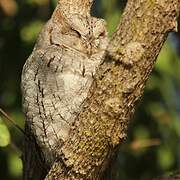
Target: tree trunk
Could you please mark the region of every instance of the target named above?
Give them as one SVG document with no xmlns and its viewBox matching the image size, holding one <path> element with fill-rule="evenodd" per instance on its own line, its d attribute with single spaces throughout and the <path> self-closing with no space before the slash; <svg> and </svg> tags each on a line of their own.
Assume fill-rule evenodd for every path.
<svg viewBox="0 0 180 180">
<path fill-rule="evenodd" d="M 146 82 L 153 68 L 154 64 L 163 44 L 167 37 L 168 33 L 177 29 L 177 15 L 179 8 L 179 0 L 129 0 L 117 29 L 109 43 L 109 45 L 104 47 L 102 43 L 107 44 L 106 30 L 99 29 L 103 22 L 90 16 L 90 11 L 92 0 L 59 0 L 57 7 L 49 23 L 41 33 L 29 62 L 25 65 L 22 76 L 22 88 L 24 100 L 23 106 L 27 118 L 26 123 L 26 134 L 24 162 L 24 179 L 45 179 L 49 180 L 58 179 L 101 179 L 109 166 L 108 166 L 118 147 L 125 137 L 129 122 L 138 101 L 142 96 Z M 52 136 L 48 135 L 48 131 L 46 127 L 46 123 L 50 124 L 47 115 L 49 111 L 38 98 L 42 99 L 47 96 L 43 90 L 50 86 L 48 81 L 51 81 L 51 86 L 55 87 L 54 83 L 58 83 L 49 78 L 54 71 L 44 70 L 46 66 L 51 67 L 56 62 L 56 54 L 46 62 L 43 58 L 48 50 L 53 50 L 50 55 L 54 53 L 54 46 L 58 44 L 61 51 L 68 47 L 67 49 L 76 49 L 76 51 L 71 50 L 72 56 L 76 56 L 76 61 L 83 59 L 82 57 L 88 58 L 83 64 L 82 73 L 83 78 L 86 77 L 89 84 L 84 91 L 86 95 L 82 97 L 83 101 L 74 109 L 75 116 L 71 116 L 70 119 L 66 119 L 68 126 L 62 125 L 61 117 L 57 121 L 61 122 L 61 129 L 62 131 L 55 144 Z M 32 96 L 36 97 L 37 101 L 34 101 L 33 107 L 39 107 L 39 111 L 29 105 L 33 101 L 29 97 L 28 91 L 32 84 L 28 85 L 28 82 L 37 77 L 39 78 L 31 91 Z M 92 72 L 91 76 L 86 75 L 88 68 L 87 64 L 92 58 L 96 58 L 97 65 L 90 67 Z M 61 113 L 65 110 L 61 107 L 55 107 L 62 99 L 55 98 L 54 108 Z M 53 40 L 52 26 L 57 26 L 62 31 L 55 35 Z M 71 36 L 68 40 L 68 36 L 62 40 L 58 40 L 65 34 Z M 37 113 L 40 113 L 37 120 L 32 120 Z M 94 48 L 95 44 L 95 37 L 100 44 Z M 84 48 L 84 39 L 90 43 Z M 56 145 L 51 147 L 48 145 L 51 141 Z M 45 129 L 42 131 L 38 130 L 38 125 Z M 31 66 L 36 61 L 41 61 L 42 58 L 42 62 Z M 47 79 L 47 84 L 43 83 L 43 78 Z M 78 39 L 83 45 L 77 45 Z M 55 74 L 55 77 L 59 78 L 61 74 Z M 43 119 L 40 124 L 36 125 L 36 121 L 39 122 Z M 80 53 L 86 54 L 84 57 Z M 74 93 L 74 97 L 79 96 Z M 46 49 L 45 54 L 42 50 Z M 36 95 L 40 92 L 41 96 Z M 77 38 L 74 43 L 74 37 Z M 68 105 L 71 107 L 71 101 Z M 39 166 L 43 168 L 38 170 Z M 71 58 L 71 54 L 67 57 Z M 95 68 L 95 71 L 91 69 Z"/>
</svg>

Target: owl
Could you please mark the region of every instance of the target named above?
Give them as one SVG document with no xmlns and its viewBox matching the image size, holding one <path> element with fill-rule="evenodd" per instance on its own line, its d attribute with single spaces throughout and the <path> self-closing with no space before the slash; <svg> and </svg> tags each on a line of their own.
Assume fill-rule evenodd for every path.
<svg viewBox="0 0 180 180">
<path fill-rule="evenodd" d="M 26 118 L 25 126 L 28 130 L 29 134 L 27 136 L 32 136 L 40 148 L 43 159 L 48 163 L 54 163 L 56 156 L 56 147 L 60 148 L 68 138 L 71 127 L 81 110 L 86 99 L 98 67 L 102 61 L 105 54 L 105 50 L 108 43 L 107 33 L 104 20 L 81 14 L 72 14 L 68 16 L 62 13 L 57 7 L 51 19 L 46 24 L 40 33 L 36 44 L 31 55 L 27 60 L 23 68 L 21 85 L 23 98 L 23 107 Z"/>
</svg>

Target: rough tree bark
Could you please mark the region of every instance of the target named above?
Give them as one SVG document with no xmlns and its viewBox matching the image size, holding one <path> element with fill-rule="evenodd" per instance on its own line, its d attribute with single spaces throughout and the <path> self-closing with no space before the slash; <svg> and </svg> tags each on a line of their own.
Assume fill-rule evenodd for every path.
<svg viewBox="0 0 180 180">
<path fill-rule="evenodd" d="M 177 15 L 179 8 L 179 0 L 129 0 L 117 29 L 107 47 L 108 40 L 103 20 L 97 19 L 90 16 L 90 9 L 92 4 L 92 0 L 60 0 L 52 17 L 40 34 L 36 45 L 31 56 L 27 61 L 22 74 L 22 89 L 24 100 L 23 106 L 27 118 L 25 127 L 26 133 L 24 164 L 24 179 L 45 179 L 49 180 L 56 179 L 101 179 L 105 170 L 108 166 L 109 161 L 115 153 L 117 148 L 126 136 L 128 125 L 137 103 L 142 95 L 146 82 L 153 68 L 156 59 L 165 40 L 166 40 L 168 33 L 177 29 Z M 54 116 L 58 110 L 60 115 Z M 61 71 L 57 70 L 61 65 Z M 68 80 L 70 84 L 65 86 Z M 81 89 L 82 93 L 78 94 Z M 65 108 L 61 105 L 65 104 Z M 65 101 L 69 98 L 68 102 Z"/>
</svg>

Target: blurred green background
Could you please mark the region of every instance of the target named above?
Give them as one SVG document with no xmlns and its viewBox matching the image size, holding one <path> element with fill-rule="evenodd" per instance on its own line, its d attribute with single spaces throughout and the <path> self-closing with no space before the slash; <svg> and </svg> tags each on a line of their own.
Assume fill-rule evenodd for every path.
<svg viewBox="0 0 180 180">
<path fill-rule="evenodd" d="M 116 177 L 113 179 L 122 180 L 147 180 L 165 173 L 169 173 L 174 171 L 180 169 L 180 37 L 178 33 L 171 33 L 168 38 L 160 54 L 155 68 L 147 84 L 145 93 L 139 105 L 136 113 L 132 122 L 128 133 L 128 137 L 120 149 L 116 163 Z M 57 1 L 49 0 L 0 0 L 0 107 L 8 113 L 16 121 L 19 126 L 23 128 L 24 118 L 21 108 L 21 102 L 20 81 L 22 68 L 25 61 L 31 52 L 35 42 L 38 33 L 51 14 Z M 0 180 L 18 180 L 22 179 L 22 171 L 21 152 L 23 144 L 22 139 L 23 134 L 19 131 L 0 114 Z M 110 36 L 114 31 L 126 2 L 122 0 L 96 0 L 93 9 L 93 14 L 99 17 L 104 17 L 107 21 Z"/>
</svg>

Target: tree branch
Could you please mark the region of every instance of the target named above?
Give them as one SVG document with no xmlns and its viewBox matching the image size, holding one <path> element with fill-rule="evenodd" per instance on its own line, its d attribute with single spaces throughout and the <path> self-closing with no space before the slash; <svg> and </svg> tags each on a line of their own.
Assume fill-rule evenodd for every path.
<svg viewBox="0 0 180 180">
<path fill-rule="evenodd" d="M 76 119 L 74 124 L 71 128 L 70 134 L 68 139 L 64 144 L 58 158 L 57 162 L 55 162 L 46 179 L 100 179 L 105 168 L 108 160 L 114 153 L 116 148 L 126 136 L 126 132 L 131 116 L 134 111 L 137 102 L 140 98 L 143 92 L 146 81 L 152 70 L 156 59 L 163 44 L 166 39 L 168 32 L 176 30 L 176 18 L 178 10 L 178 0 L 129 0 L 121 21 L 116 32 L 113 37 L 107 50 L 107 54 L 105 60 L 100 66 L 98 71 L 95 76 L 95 79 L 89 92 L 89 95 L 81 112 Z M 72 1 L 59 0 L 59 3 L 67 2 L 72 8 L 76 8 L 76 4 L 80 7 L 91 7 L 89 6 L 83 6 L 85 2 L 89 3 L 91 1 L 76 0 L 76 2 Z M 88 8 L 82 8 L 86 11 Z"/>
</svg>

